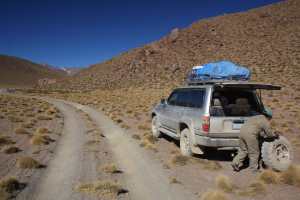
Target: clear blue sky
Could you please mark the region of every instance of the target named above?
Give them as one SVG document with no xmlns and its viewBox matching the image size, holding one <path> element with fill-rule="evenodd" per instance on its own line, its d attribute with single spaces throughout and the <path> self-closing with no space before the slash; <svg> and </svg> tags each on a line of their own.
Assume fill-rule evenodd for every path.
<svg viewBox="0 0 300 200">
<path fill-rule="evenodd" d="M 77 67 L 82 66 L 87 67 L 91 64 L 102 62 L 116 56 L 121 53 L 161 39 L 176 28 L 182 29 L 201 19 L 214 17 L 219 15 L 247 11 L 251 9 L 279 2 L 282 0 L 157 0 L 47 0 L 0 0 L 0 54 L 10 55 L 26 59 L 37 63 L 44 62 L 55 67 Z"/>
</svg>

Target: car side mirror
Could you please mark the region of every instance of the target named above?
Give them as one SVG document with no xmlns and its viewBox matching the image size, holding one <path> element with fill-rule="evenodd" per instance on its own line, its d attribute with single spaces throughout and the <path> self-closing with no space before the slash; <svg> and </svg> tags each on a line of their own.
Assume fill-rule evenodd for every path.
<svg viewBox="0 0 300 200">
<path fill-rule="evenodd" d="M 167 104 L 167 103 L 166 99 L 161 99 L 160 102 L 160 104 Z"/>
</svg>

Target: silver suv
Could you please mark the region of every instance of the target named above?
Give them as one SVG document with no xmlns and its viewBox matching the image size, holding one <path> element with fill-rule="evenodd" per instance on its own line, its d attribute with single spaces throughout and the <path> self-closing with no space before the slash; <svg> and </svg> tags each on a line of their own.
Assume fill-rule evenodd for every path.
<svg viewBox="0 0 300 200">
<path fill-rule="evenodd" d="M 175 89 L 170 95 L 168 99 L 161 99 L 160 104 L 155 105 L 151 115 L 152 117 L 152 132 L 155 136 L 160 137 L 165 134 L 180 141 L 180 150 L 183 155 L 204 154 L 205 147 L 212 147 L 221 150 L 237 150 L 239 146 L 239 130 L 246 120 L 253 116 L 260 114 L 265 109 L 261 99 L 260 94 L 256 91 L 261 89 L 274 90 L 280 90 L 281 86 L 253 83 L 248 81 L 232 80 L 214 80 L 210 79 L 199 81 L 186 81 L 188 86 Z"/>
</svg>

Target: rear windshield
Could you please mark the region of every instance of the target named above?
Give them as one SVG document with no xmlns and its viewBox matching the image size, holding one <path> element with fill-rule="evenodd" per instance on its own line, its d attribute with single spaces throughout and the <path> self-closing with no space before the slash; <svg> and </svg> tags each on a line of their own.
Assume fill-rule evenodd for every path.
<svg viewBox="0 0 300 200">
<path fill-rule="evenodd" d="M 226 90 L 222 91 L 214 91 L 212 99 L 212 105 L 216 104 L 217 101 L 218 103 L 219 107 L 218 108 L 223 110 L 224 114 L 227 116 L 252 116 L 260 114 L 262 110 L 261 106 L 258 101 L 254 92 L 252 91 L 241 91 L 233 90 L 231 91 Z"/>
</svg>

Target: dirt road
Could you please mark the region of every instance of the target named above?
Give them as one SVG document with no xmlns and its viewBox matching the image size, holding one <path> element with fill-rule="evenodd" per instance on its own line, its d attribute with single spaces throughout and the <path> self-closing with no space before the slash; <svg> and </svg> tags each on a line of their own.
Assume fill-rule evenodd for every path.
<svg viewBox="0 0 300 200">
<path fill-rule="evenodd" d="M 46 98 L 41 98 L 57 106 L 60 110 L 64 117 L 64 128 L 60 139 L 52 157 L 47 165 L 47 167 L 39 172 L 35 173 L 28 185 L 17 197 L 17 199 L 46 199 L 99 199 L 97 197 L 82 193 L 74 194 L 73 191 L 78 184 L 85 182 L 94 182 L 98 181 L 99 173 L 99 162 L 102 162 L 93 154 L 86 154 L 85 149 L 84 142 L 82 138 L 83 132 L 88 129 L 84 119 L 76 110 L 80 110 L 88 115 L 95 124 L 97 129 L 101 130 L 105 137 L 111 161 L 117 164 L 118 168 L 122 173 L 118 174 L 117 180 L 122 186 L 125 192 L 117 197 L 120 199 L 195 199 L 197 198 L 194 194 L 187 194 L 182 185 L 176 184 L 169 185 L 169 178 L 163 171 L 162 163 L 151 162 L 140 150 L 141 148 L 137 145 L 132 145 L 133 141 L 128 133 L 110 120 L 109 118 L 93 108 L 75 103 L 62 100 Z"/>
</svg>

